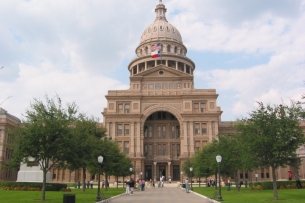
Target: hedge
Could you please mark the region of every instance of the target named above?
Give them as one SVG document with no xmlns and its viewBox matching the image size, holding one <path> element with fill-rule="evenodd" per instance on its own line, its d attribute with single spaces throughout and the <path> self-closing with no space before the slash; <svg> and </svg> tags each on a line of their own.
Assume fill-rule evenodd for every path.
<svg viewBox="0 0 305 203">
<path fill-rule="evenodd" d="M 36 188 L 42 188 L 42 183 L 28 182 L 0 182 L 0 187 L 11 187 L 15 188 L 18 187 L 23 188 L 21 187 Z M 46 191 L 59 191 L 64 188 L 67 188 L 67 184 L 53 183 L 46 183 Z"/>
<path fill-rule="evenodd" d="M 292 189 L 296 188 L 296 182 L 294 181 L 277 181 L 277 189 Z M 257 187 L 258 186 L 262 186 L 262 187 L 264 190 L 273 189 L 273 182 L 271 181 L 268 181 L 264 182 L 255 182 L 254 181 L 253 186 Z M 301 181 L 302 187 L 304 187 L 305 185 L 305 181 Z"/>
</svg>

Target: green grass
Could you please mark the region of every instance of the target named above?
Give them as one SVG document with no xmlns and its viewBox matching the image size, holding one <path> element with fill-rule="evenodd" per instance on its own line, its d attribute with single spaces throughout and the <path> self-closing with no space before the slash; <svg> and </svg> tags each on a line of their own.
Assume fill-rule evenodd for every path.
<svg viewBox="0 0 305 203">
<path fill-rule="evenodd" d="M 223 202 L 232 203 L 267 203 L 271 202 L 288 203 L 305 203 L 305 189 L 286 189 L 278 190 L 278 200 L 274 200 L 273 197 L 273 190 L 252 190 L 249 188 L 241 188 L 240 192 L 237 191 L 235 187 L 231 187 L 231 191 L 227 191 L 227 187 L 222 187 L 221 189 L 222 199 L 223 197 Z M 218 195 L 218 190 L 215 189 L 210 187 L 206 188 L 207 187 L 199 188 L 195 187 L 193 192 L 196 192 L 205 196 L 211 198 L 216 195 L 216 200 Z"/>
<path fill-rule="evenodd" d="M 0 190 L 0 203 L 31 203 L 44 202 L 40 200 L 42 195 L 41 191 L 18 191 Z M 95 189 L 86 189 L 85 193 L 83 193 L 81 189 L 74 189 L 73 188 L 71 192 L 59 192 L 47 191 L 46 194 L 46 203 L 62 203 L 63 201 L 63 194 L 76 194 L 76 202 L 79 203 L 90 203 L 90 202 L 94 203 L 97 195 L 97 188 L 93 188 Z M 104 188 L 100 190 L 106 198 L 109 198 L 125 192 L 125 188 L 108 188 L 108 192 Z"/>
</svg>

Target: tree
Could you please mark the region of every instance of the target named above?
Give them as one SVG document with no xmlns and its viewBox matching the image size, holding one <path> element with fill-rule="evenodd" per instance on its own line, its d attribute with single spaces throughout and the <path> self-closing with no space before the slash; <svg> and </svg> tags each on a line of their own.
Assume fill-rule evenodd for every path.
<svg viewBox="0 0 305 203">
<path fill-rule="evenodd" d="M 87 117 L 83 115 L 80 115 L 77 120 L 73 123 L 73 127 L 71 128 L 71 132 L 72 136 L 70 152 L 66 154 L 67 165 L 62 166 L 63 168 L 67 167 L 71 171 L 75 170 L 82 169 L 82 183 L 83 187 L 82 188 L 83 192 L 85 192 L 85 176 L 87 167 L 93 163 L 97 161 L 96 149 L 98 149 L 101 142 L 101 138 L 105 136 L 106 130 L 98 125 L 98 119 L 91 117 Z"/>
<path fill-rule="evenodd" d="M 275 170 L 279 167 L 284 167 L 288 165 L 294 165 L 296 168 L 300 162 L 300 158 L 297 156 L 296 151 L 300 145 L 304 144 L 304 135 L 299 124 L 300 113 L 302 112 L 302 108 L 300 104 L 293 103 L 290 107 L 286 105 L 275 105 L 273 106 L 269 105 L 265 106 L 264 104 L 259 102 L 259 107 L 251 112 L 249 114 L 250 119 L 244 118 L 236 126 L 236 130 L 241 133 L 242 137 L 243 143 L 247 143 L 248 149 L 256 159 L 257 167 L 271 167 L 272 171 L 274 198 L 276 201 L 278 198 Z"/>
<path fill-rule="evenodd" d="M 51 99 L 47 96 L 45 96 L 45 103 L 37 99 L 30 103 L 30 107 L 25 111 L 25 119 L 22 125 L 16 128 L 12 133 L 13 143 L 11 147 L 12 151 L 12 159 L 10 163 L 11 166 L 18 166 L 21 161 L 30 164 L 29 157 L 33 158 L 35 162 L 38 162 L 43 172 L 43 180 L 42 195 L 41 199 L 45 201 L 46 177 L 47 172 L 53 167 L 65 161 L 65 155 L 69 149 L 71 141 L 71 125 L 75 119 L 78 109 L 75 103 L 67 104 L 66 108 L 62 107 L 61 99 L 57 96 L 53 99 Z"/>
</svg>

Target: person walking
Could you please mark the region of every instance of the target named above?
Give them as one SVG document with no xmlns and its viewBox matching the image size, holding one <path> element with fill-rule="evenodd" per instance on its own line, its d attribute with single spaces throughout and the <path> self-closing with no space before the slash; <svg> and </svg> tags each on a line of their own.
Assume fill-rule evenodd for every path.
<svg viewBox="0 0 305 203">
<path fill-rule="evenodd" d="M 145 189 L 145 180 L 143 179 L 141 183 L 142 185 L 142 191 L 146 190 Z"/>
<path fill-rule="evenodd" d="M 231 181 L 230 176 L 227 181 L 227 185 L 228 185 L 227 191 L 230 191 Z"/>
<path fill-rule="evenodd" d="M 130 191 L 130 181 L 129 179 L 126 183 L 126 195 L 129 195 Z"/>
<path fill-rule="evenodd" d="M 93 180 L 91 180 L 90 183 L 91 189 L 93 189 Z"/>
<path fill-rule="evenodd" d="M 130 194 L 133 195 L 134 187 L 135 183 L 133 179 L 131 177 L 129 184 L 130 190 Z"/>
<path fill-rule="evenodd" d="M 185 183 L 186 194 L 187 193 L 189 193 L 189 182 L 188 178 L 186 178 Z"/>
<path fill-rule="evenodd" d="M 299 173 L 297 172 L 295 176 L 296 182 L 297 189 L 298 188 L 302 188 L 302 185 L 301 185 Z"/>
</svg>

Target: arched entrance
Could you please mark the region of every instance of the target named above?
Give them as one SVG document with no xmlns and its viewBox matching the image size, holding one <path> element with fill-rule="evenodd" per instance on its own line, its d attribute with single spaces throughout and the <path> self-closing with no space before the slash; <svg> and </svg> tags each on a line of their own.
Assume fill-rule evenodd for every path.
<svg viewBox="0 0 305 203">
<path fill-rule="evenodd" d="M 158 180 L 163 175 L 166 181 L 170 178 L 173 180 L 180 180 L 180 170 L 181 138 L 180 140 L 181 135 L 180 124 L 176 116 L 169 112 L 161 110 L 153 112 L 149 115 L 144 123 L 143 128 L 143 148 L 145 176 L 145 180 L 153 179 Z"/>
</svg>

